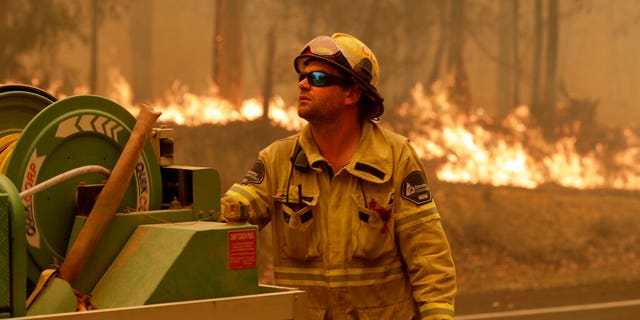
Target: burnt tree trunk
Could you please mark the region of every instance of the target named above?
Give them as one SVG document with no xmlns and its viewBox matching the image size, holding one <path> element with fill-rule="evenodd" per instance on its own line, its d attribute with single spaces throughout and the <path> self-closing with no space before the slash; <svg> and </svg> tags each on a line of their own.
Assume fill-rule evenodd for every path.
<svg viewBox="0 0 640 320">
<path fill-rule="evenodd" d="M 153 27 L 153 10 L 154 0 L 139 0 L 132 3 L 131 40 L 132 49 L 133 53 L 132 57 L 133 63 L 132 81 L 133 103 L 141 103 L 150 101 L 153 97 L 153 69 L 152 65 L 153 61 L 152 49 Z"/>
<path fill-rule="evenodd" d="M 557 71 L 558 49 L 559 20 L 558 11 L 559 6 L 558 1 L 549 1 L 548 16 L 547 43 L 547 48 L 545 56 L 546 60 L 546 70 L 545 79 L 544 100 L 541 112 L 540 119 L 542 123 L 545 136 L 550 139 L 554 134 L 555 120 L 555 109 L 557 86 Z"/>
<path fill-rule="evenodd" d="M 224 99 L 228 100 L 231 104 L 237 107 L 241 106 L 243 97 L 242 90 L 242 73 L 243 69 L 242 56 L 242 44 L 243 40 L 242 33 L 242 9 L 245 1 L 240 0 L 220 0 L 216 2 L 213 60 L 213 80 L 220 90 L 220 96 Z"/>
<path fill-rule="evenodd" d="M 98 38 L 99 16 L 98 0 L 93 0 L 91 3 L 91 24 L 90 65 L 90 71 L 89 80 L 90 92 L 95 94 L 97 91 L 98 55 Z"/>
<path fill-rule="evenodd" d="M 269 118 L 269 104 L 272 96 L 273 86 L 273 69 L 275 50 L 275 26 L 272 26 L 268 32 L 266 41 L 267 43 L 267 49 L 265 61 L 264 77 L 263 90 L 263 115 L 262 117 L 263 121 L 268 122 Z"/>
<path fill-rule="evenodd" d="M 517 106 L 519 96 L 518 87 L 519 89 L 518 68 L 518 27 L 517 22 L 518 4 L 517 0 L 505 0 L 500 3 L 501 16 L 500 21 L 499 56 L 499 62 L 497 102 L 498 112 L 501 117 L 508 114 L 510 110 Z"/>
<path fill-rule="evenodd" d="M 451 29 L 449 52 L 449 56 L 447 72 L 452 78 L 452 82 L 449 85 L 449 94 L 450 100 L 464 111 L 468 112 L 472 104 L 471 94 L 469 86 L 469 80 L 467 75 L 463 57 L 463 53 L 465 28 L 465 0 L 453 0 L 450 13 L 451 17 Z"/>
<path fill-rule="evenodd" d="M 446 48 L 448 48 L 448 42 L 449 36 L 448 29 L 449 22 L 450 16 L 444 13 L 448 12 L 447 6 L 447 2 L 443 0 L 439 0 L 436 4 L 442 14 L 440 16 L 440 35 L 436 51 L 435 52 L 430 74 L 428 80 L 427 78 L 428 89 L 431 90 L 432 84 L 439 80 L 441 73 L 441 66 L 448 64 L 443 63 L 443 59 L 444 60 Z"/>
<path fill-rule="evenodd" d="M 544 27 L 543 20 L 543 5 L 542 0 L 535 0 L 534 14 L 533 41 L 533 47 L 532 51 L 533 55 L 532 63 L 531 92 L 531 97 L 530 108 L 536 116 L 539 114 L 541 89 L 540 89 L 541 63 L 542 42 L 544 33 L 543 28 Z"/>
</svg>

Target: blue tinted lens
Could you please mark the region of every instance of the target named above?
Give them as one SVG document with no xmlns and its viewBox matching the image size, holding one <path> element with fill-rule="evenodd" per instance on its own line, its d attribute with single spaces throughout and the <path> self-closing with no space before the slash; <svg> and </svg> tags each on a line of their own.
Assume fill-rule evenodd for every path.
<svg viewBox="0 0 640 320">
<path fill-rule="evenodd" d="M 310 72 L 307 78 L 312 85 L 315 86 L 326 86 L 329 80 L 329 75 L 325 73 L 321 72 Z"/>
<path fill-rule="evenodd" d="M 351 82 L 347 79 L 341 78 L 324 72 L 318 71 L 314 71 L 307 73 L 300 73 L 299 76 L 298 81 L 301 81 L 306 78 L 310 85 L 318 87 L 341 84 L 346 84 Z"/>
</svg>

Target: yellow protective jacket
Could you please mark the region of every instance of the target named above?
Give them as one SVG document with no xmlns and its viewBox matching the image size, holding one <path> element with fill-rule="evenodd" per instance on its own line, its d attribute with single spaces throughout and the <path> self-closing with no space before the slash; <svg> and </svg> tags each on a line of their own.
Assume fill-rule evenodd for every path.
<svg viewBox="0 0 640 320">
<path fill-rule="evenodd" d="M 258 160 L 242 181 L 232 186 L 225 195 L 250 206 L 252 222 L 262 227 L 272 222 L 275 284 L 299 288 L 309 293 L 307 317 L 311 319 L 453 319 L 456 285 L 455 270 L 449 246 L 441 224 L 439 213 L 429 191 L 423 166 L 407 139 L 365 120 L 359 147 L 350 162 L 344 167 L 334 172 L 319 152 L 307 125 L 300 133 L 275 142 L 260 152 Z"/>
</svg>

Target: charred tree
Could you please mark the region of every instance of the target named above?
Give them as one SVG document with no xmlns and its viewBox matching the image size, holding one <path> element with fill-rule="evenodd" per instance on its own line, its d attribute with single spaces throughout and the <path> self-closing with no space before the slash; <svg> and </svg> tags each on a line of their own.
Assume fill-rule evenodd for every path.
<svg viewBox="0 0 640 320">
<path fill-rule="evenodd" d="M 86 34 L 82 33 L 81 18 L 82 11 L 77 1 L 58 2 L 31 0 L 16 1 L 12 0 L 0 0 L 0 40 L 0 60 L 3 64 L 0 68 L 0 78 L 9 80 L 34 84 L 43 87 L 49 86 L 55 75 L 55 80 L 62 80 L 64 89 L 74 87 L 72 83 L 76 75 L 69 69 L 59 68 L 55 62 L 60 47 L 64 44 L 75 40 L 86 41 Z M 26 62 L 25 56 L 34 55 L 33 61 Z M 29 62 L 34 64 L 29 66 Z"/>
<path fill-rule="evenodd" d="M 519 97 L 519 76 L 518 41 L 518 26 L 517 22 L 518 8 L 518 0 L 505 0 L 500 3 L 500 26 L 499 51 L 497 104 L 499 116 L 504 116 L 517 106 Z"/>
<path fill-rule="evenodd" d="M 445 52 L 448 45 L 449 34 L 448 33 L 449 28 L 446 27 L 449 25 L 449 15 L 445 14 L 448 10 L 447 9 L 447 2 L 444 0 L 439 0 L 436 5 L 439 10 L 442 14 L 440 16 L 440 35 L 433 61 L 430 74 L 427 83 L 430 91 L 432 84 L 439 80 L 441 73 L 441 66 L 446 64 L 443 61 L 445 56 Z"/>
<path fill-rule="evenodd" d="M 220 96 L 228 101 L 235 106 L 240 107 L 242 103 L 242 72 L 243 68 L 242 57 L 242 45 L 243 39 L 242 34 L 242 11 L 245 2 L 241 0 L 220 0 L 216 2 L 213 59 L 213 80 L 220 90 Z"/>
<path fill-rule="evenodd" d="M 444 25 L 444 0 L 435 1 L 421 1 L 414 3 L 407 3 L 397 11 L 387 10 L 394 13 L 393 19 L 398 21 L 399 28 L 393 41 L 398 44 L 386 54 L 392 58 L 385 57 L 385 61 L 399 60 L 401 66 L 394 69 L 393 79 L 400 89 L 393 96 L 394 100 L 390 100 L 390 105 L 399 105 L 405 101 L 409 101 L 412 97 L 409 89 L 415 86 L 417 81 L 424 84 L 424 89 L 429 90 L 440 75 L 440 70 L 442 55 L 442 44 Z M 379 44 L 378 48 L 387 48 L 387 46 Z M 389 78 L 389 72 L 385 72 L 385 79 Z"/>
<path fill-rule="evenodd" d="M 93 0 L 91 3 L 91 26 L 90 63 L 89 82 L 90 92 L 95 93 L 97 92 L 98 54 L 98 37 L 99 15 L 98 0 Z"/>
<path fill-rule="evenodd" d="M 269 118 L 269 105 L 271 98 L 273 94 L 273 74 L 274 60 L 276 40 L 275 37 L 275 26 L 273 26 L 269 29 L 266 40 L 267 46 L 266 44 L 267 51 L 265 57 L 265 62 L 263 90 L 263 114 L 262 118 L 264 122 L 268 122 Z"/>
<path fill-rule="evenodd" d="M 447 69 L 447 74 L 451 77 L 451 81 L 449 85 L 449 97 L 452 102 L 463 110 L 468 112 L 472 104 L 472 100 L 468 77 L 463 57 L 464 37 L 466 27 L 465 14 L 465 0 L 452 0 L 450 11 L 451 31 L 450 37 L 448 66 Z"/>
<path fill-rule="evenodd" d="M 373 43 L 378 36 L 376 30 L 376 22 L 378 21 L 378 17 L 377 13 L 380 9 L 381 1 L 374 0 L 374 1 L 364 8 L 361 8 L 364 10 L 366 7 L 366 12 L 362 13 L 366 18 L 359 34 L 362 40 L 366 43 Z M 342 11 L 348 11 L 347 9 Z M 344 19 L 347 21 L 349 19 Z"/>
<path fill-rule="evenodd" d="M 559 17 L 558 12 L 559 6 L 558 1 L 549 1 L 548 14 L 547 44 L 545 56 L 546 62 L 546 68 L 544 88 L 544 100 L 540 107 L 538 118 L 541 122 L 545 136 L 548 138 L 552 138 L 554 134 L 555 120 L 555 110 L 557 86 L 557 69 L 558 51 Z"/>
<path fill-rule="evenodd" d="M 599 99 L 591 99 L 579 98 L 572 95 L 567 88 L 564 82 L 559 82 L 559 94 L 565 102 L 562 108 L 559 108 L 556 114 L 555 123 L 556 134 L 566 136 L 572 136 L 576 138 L 575 146 L 577 151 L 582 154 L 585 154 L 593 149 L 596 144 L 603 141 L 607 134 L 602 131 L 596 119 L 597 107 L 599 103 Z"/>
<path fill-rule="evenodd" d="M 149 101 L 153 96 L 153 87 L 154 83 L 152 62 L 153 64 L 152 45 L 151 40 L 153 37 L 153 0 L 139 0 L 133 2 L 131 21 L 131 38 L 133 66 L 132 82 L 133 102 L 140 103 Z"/>
<path fill-rule="evenodd" d="M 533 55 L 532 63 L 531 86 L 531 96 L 530 107 L 534 115 L 538 115 L 540 107 L 540 98 L 541 93 L 540 88 L 541 62 L 541 56 L 544 32 L 543 30 L 544 26 L 543 21 L 543 5 L 542 0 L 534 0 L 534 16 L 533 39 L 533 47 L 532 51 Z"/>
</svg>

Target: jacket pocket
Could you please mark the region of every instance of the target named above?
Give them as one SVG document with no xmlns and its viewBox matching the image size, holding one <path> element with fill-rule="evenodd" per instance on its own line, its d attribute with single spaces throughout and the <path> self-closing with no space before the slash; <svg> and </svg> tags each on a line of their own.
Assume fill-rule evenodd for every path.
<svg viewBox="0 0 640 320">
<path fill-rule="evenodd" d="M 354 252 L 354 257 L 369 260 L 374 260 L 389 255 L 395 255 L 396 250 L 393 231 L 393 227 L 392 204 L 388 204 L 383 206 L 367 207 L 358 205 L 357 219 L 356 226 L 356 248 Z M 359 199 L 354 199 L 357 203 L 361 203 Z"/>
<path fill-rule="evenodd" d="M 314 214 L 314 209 L 317 198 L 307 201 L 305 197 L 305 200 L 298 202 L 284 202 L 280 203 L 279 218 L 283 226 L 283 233 L 282 250 L 285 255 L 290 258 L 304 260 L 308 260 L 320 257 L 320 241 L 317 228 L 317 220 Z"/>
</svg>

